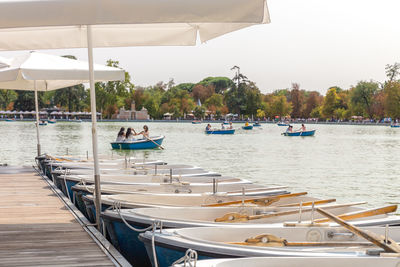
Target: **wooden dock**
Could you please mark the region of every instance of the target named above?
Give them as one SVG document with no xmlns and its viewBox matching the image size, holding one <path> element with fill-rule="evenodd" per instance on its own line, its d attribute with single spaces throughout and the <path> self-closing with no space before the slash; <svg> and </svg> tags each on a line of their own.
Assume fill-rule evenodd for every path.
<svg viewBox="0 0 400 267">
<path fill-rule="evenodd" d="M 32 170 L 28 172 L 4 173 L 0 172 L 0 266 L 117 266 L 125 266 L 123 257 L 122 262 L 118 261 L 119 253 L 115 256 L 107 250 L 107 246 L 102 246 L 93 234 L 79 223 L 76 216 L 65 203 L 45 180 Z"/>
</svg>

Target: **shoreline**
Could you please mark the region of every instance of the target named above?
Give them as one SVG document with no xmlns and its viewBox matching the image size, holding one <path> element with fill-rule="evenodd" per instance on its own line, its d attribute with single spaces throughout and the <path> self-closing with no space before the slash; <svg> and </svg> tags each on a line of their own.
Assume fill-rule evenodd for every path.
<svg viewBox="0 0 400 267">
<path fill-rule="evenodd" d="M 289 124 L 302 124 L 302 123 L 306 124 L 315 125 L 349 125 L 370 126 L 390 126 L 390 123 L 370 122 L 328 122 L 318 121 L 320 122 L 312 121 L 298 121 L 294 122 L 289 122 Z M 105 122 L 129 122 L 150 123 L 154 122 L 161 123 L 192 123 L 193 120 L 127 120 L 107 119 L 97 120 L 98 123 Z M 200 122 L 203 124 L 208 123 L 212 124 L 218 123 L 222 123 L 226 120 L 204 120 Z M 34 122 L 36 119 L 17 119 L 13 122 Z M 79 122 L 64 119 L 56 119 L 57 122 L 62 122 L 81 123 Z M 271 121 L 259 121 L 260 124 L 276 124 L 279 122 Z M 247 122 L 244 120 L 236 120 L 231 122 L 234 124 L 243 123 Z M 80 119 L 84 122 L 91 122 L 91 119 Z M 0 118 L 0 123 L 7 120 L 4 118 Z M 284 127 L 286 126 L 281 126 Z"/>
</svg>

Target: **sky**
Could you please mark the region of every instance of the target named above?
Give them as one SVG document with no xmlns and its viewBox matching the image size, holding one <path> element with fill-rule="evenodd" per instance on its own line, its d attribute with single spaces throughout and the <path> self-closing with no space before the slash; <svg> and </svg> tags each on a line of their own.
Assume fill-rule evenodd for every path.
<svg viewBox="0 0 400 267">
<path fill-rule="evenodd" d="M 160 81 L 166 82 L 173 77 L 176 84 L 186 82 L 197 82 L 208 76 L 222 76 L 233 77 L 234 73 L 230 70 L 233 65 L 239 66 L 243 74 L 256 83 L 262 93 L 270 93 L 277 89 L 290 88 L 292 83 L 299 83 L 301 89 L 319 91 L 324 95 L 329 87 L 336 86 L 346 89 L 362 80 L 373 80 L 381 82 L 385 80 L 385 65 L 400 62 L 400 17 L 398 13 L 400 9 L 400 0 L 269 0 L 268 5 L 271 18 L 271 24 L 258 25 L 225 35 L 193 47 L 140 47 L 118 48 L 95 48 L 94 53 L 95 63 L 104 64 L 107 59 L 118 60 L 122 68 L 129 72 L 135 85 L 146 86 L 155 84 Z M 87 60 L 87 53 L 85 49 L 69 49 L 67 50 L 43 50 L 42 52 L 58 55 L 72 54 L 83 60 Z M 17 52 L 0 52 L 0 56 L 10 57 L 27 52 L 19 51 Z"/>
</svg>

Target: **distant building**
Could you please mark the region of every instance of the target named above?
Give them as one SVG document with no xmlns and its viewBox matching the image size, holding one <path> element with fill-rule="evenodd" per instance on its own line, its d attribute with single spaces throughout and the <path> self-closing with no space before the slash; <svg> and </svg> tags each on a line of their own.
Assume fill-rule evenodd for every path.
<svg viewBox="0 0 400 267">
<path fill-rule="evenodd" d="M 119 113 L 114 115 L 113 114 L 113 119 L 128 120 L 148 120 L 151 118 L 150 117 L 146 108 L 143 107 L 140 111 L 137 111 L 135 106 L 135 102 L 133 101 L 131 105 L 131 110 L 125 110 L 125 108 L 124 107 L 120 108 Z"/>
</svg>

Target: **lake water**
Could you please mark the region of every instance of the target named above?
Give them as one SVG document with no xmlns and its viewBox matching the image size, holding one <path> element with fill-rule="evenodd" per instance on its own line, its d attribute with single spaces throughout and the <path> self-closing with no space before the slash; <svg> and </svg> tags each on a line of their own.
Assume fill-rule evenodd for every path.
<svg viewBox="0 0 400 267">
<path fill-rule="evenodd" d="M 324 198 L 335 198 L 340 202 L 368 201 L 369 206 L 385 205 L 391 203 L 399 203 L 400 152 L 400 129 L 380 126 L 306 125 L 317 130 L 315 137 L 285 137 L 280 134 L 286 129 L 273 124 L 262 125 L 261 129 L 256 128 L 251 131 L 240 130 L 241 124 L 233 124 L 237 130 L 235 135 L 204 135 L 205 124 L 194 125 L 189 123 L 148 123 L 152 135 L 161 134 L 166 136 L 163 145 L 166 150 L 135 151 L 130 154 L 139 158 L 161 159 L 171 163 L 182 163 L 195 165 L 227 175 L 243 178 L 269 185 L 287 185 L 292 192 L 307 191 L 314 196 Z M 68 153 L 85 155 L 87 150 L 91 155 L 91 123 L 56 122 L 58 123 L 40 127 L 41 135 L 42 151 L 55 155 L 65 154 L 68 148 Z M 36 130 L 33 122 L 2 122 L 0 124 L 0 139 L 1 143 L 0 162 L 12 165 L 33 165 L 36 152 Z M 121 153 L 111 149 L 110 142 L 114 140 L 120 127 L 132 127 L 138 130 L 142 128 L 143 123 L 129 122 L 98 122 L 99 150 L 101 154 Z M 216 128 L 219 124 L 213 124 Z"/>
</svg>

